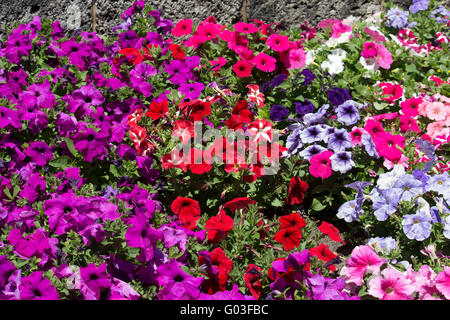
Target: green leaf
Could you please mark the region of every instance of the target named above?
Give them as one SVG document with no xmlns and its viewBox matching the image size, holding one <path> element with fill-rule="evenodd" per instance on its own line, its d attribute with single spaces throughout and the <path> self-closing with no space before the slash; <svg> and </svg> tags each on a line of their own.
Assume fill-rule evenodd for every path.
<svg viewBox="0 0 450 320">
<path fill-rule="evenodd" d="M 70 160 L 70 158 L 64 155 L 54 160 L 49 162 L 49 165 L 53 167 L 60 168 L 65 169 L 63 168 L 67 168 Z"/>
<path fill-rule="evenodd" d="M 311 207 L 314 211 L 321 211 L 327 207 L 320 202 L 320 201 L 315 198 L 314 197 Z"/>
<path fill-rule="evenodd" d="M 271 203 L 272 206 L 275 207 L 282 207 L 283 205 L 283 204 L 280 200 L 276 198 L 277 199 L 274 199 Z"/>
<path fill-rule="evenodd" d="M 119 172 L 118 171 L 117 167 L 112 164 L 110 166 L 110 172 L 115 176 L 113 177 L 119 178 L 121 176 Z"/>
<path fill-rule="evenodd" d="M 63 139 L 66 143 L 67 147 L 74 157 L 76 157 L 78 153 L 77 152 L 74 146 L 74 144 L 72 140 L 66 137 L 63 137 Z"/>
</svg>

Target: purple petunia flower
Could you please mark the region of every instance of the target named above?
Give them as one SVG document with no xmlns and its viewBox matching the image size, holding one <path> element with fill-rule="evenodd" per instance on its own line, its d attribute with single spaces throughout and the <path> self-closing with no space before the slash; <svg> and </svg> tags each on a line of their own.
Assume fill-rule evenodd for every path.
<svg viewBox="0 0 450 320">
<path fill-rule="evenodd" d="M 10 276 L 16 269 L 16 268 L 7 258 L 7 256 L 0 256 L 0 288 L 4 287 L 7 283 Z"/>
<path fill-rule="evenodd" d="M 27 277 L 22 277 L 22 281 L 19 287 L 20 295 L 21 300 L 59 300 L 59 296 L 57 291 L 55 287 L 51 284 L 50 280 L 44 277 L 42 271 L 34 271 Z"/>
<path fill-rule="evenodd" d="M 353 147 L 352 146 L 350 136 L 348 132 L 344 129 L 336 129 L 333 134 L 330 135 L 328 139 L 328 148 L 329 148 L 335 151 L 333 152 L 345 151 L 345 149 Z"/>
<path fill-rule="evenodd" d="M 338 210 L 337 216 L 338 218 L 343 219 L 347 222 L 349 222 L 356 221 L 359 217 L 364 211 L 360 208 L 359 208 L 357 203 L 356 200 L 350 200 L 341 205 L 339 209 Z"/>
<path fill-rule="evenodd" d="M 395 239 L 389 236 L 387 237 L 380 237 L 370 238 L 367 243 L 369 245 L 375 249 L 376 251 L 380 251 L 385 254 L 398 250 L 398 247 Z"/>
<path fill-rule="evenodd" d="M 75 149 L 81 152 L 84 156 L 84 160 L 88 162 L 92 162 L 95 158 L 99 157 L 100 158 L 108 153 L 107 144 L 108 146 L 108 134 L 103 132 L 96 132 L 94 129 L 90 128 L 87 131 L 76 134 L 70 138 L 74 143 Z"/>
<path fill-rule="evenodd" d="M 346 284 L 345 280 L 341 278 L 334 279 L 325 277 L 319 274 L 314 274 L 308 277 L 307 276 L 305 283 L 309 287 L 308 294 L 311 296 L 312 300 L 344 300 L 345 298 L 342 293 L 343 289 L 345 288 Z"/>
<path fill-rule="evenodd" d="M 151 77 L 157 73 L 155 68 L 151 65 L 146 63 L 139 63 L 134 69 L 130 71 L 130 82 L 133 88 L 145 96 L 150 97 L 152 91 L 152 87 L 149 82 Z"/>
<path fill-rule="evenodd" d="M 9 126 L 11 126 L 17 129 L 21 129 L 22 127 L 19 112 L 2 106 L 0 106 L 0 128 L 6 128 Z"/>
<path fill-rule="evenodd" d="M 32 45 L 31 40 L 29 34 L 21 35 L 20 31 L 16 31 L 10 34 L 8 39 L 5 43 L 5 47 L 4 52 L 6 59 L 11 63 L 18 64 L 21 60 L 23 56 L 28 56 L 32 49 Z"/>
<path fill-rule="evenodd" d="M 103 297 L 104 299 L 107 292 L 108 293 L 111 286 L 111 281 L 109 276 L 108 276 L 105 263 L 102 263 L 98 268 L 94 263 L 90 263 L 87 267 L 81 267 L 79 271 L 80 277 L 80 290 L 85 300 L 99 300 Z"/>
<path fill-rule="evenodd" d="M 163 225 L 157 230 L 162 231 L 162 237 L 164 240 L 164 244 L 166 248 L 169 248 L 178 245 L 179 249 L 183 252 L 187 251 L 186 250 L 186 245 L 188 241 L 186 233 L 183 230 L 172 228 L 166 225 Z"/>
<path fill-rule="evenodd" d="M 320 153 L 327 150 L 327 149 L 319 145 L 312 145 L 310 146 L 309 146 L 299 153 L 300 156 L 309 161 L 309 160 L 311 157 Z"/>
<path fill-rule="evenodd" d="M 200 97 L 201 93 L 205 87 L 203 83 L 197 82 L 193 82 L 195 83 L 184 83 L 180 84 L 179 89 L 180 92 L 188 99 L 194 100 Z"/>
<path fill-rule="evenodd" d="M 361 141 L 367 153 L 370 156 L 377 159 L 380 158 L 380 157 L 376 149 L 376 146 L 370 134 L 363 134 L 361 137 Z"/>
<path fill-rule="evenodd" d="M 26 108 L 47 108 L 49 109 L 53 107 L 55 103 L 55 97 L 50 88 L 50 83 L 47 79 L 41 84 L 32 84 L 24 91 L 19 96 L 22 105 Z"/>
<path fill-rule="evenodd" d="M 303 144 L 300 138 L 300 135 L 301 129 L 299 128 L 295 130 L 287 137 L 286 142 L 286 146 L 288 149 L 287 153 L 290 155 L 294 155 L 301 151 L 301 149 L 303 146 Z"/>
<path fill-rule="evenodd" d="M 448 197 L 450 192 L 450 178 L 447 172 L 443 172 L 442 174 L 430 176 L 427 182 L 426 183 L 426 191 L 433 191 L 445 196 Z"/>
<path fill-rule="evenodd" d="M 408 239 L 414 239 L 418 241 L 422 241 L 426 239 L 430 236 L 431 232 L 432 224 L 431 218 L 428 214 L 419 213 L 418 214 L 406 215 L 403 218 L 402 224 L 403 226 L 403 230 Z"/>
<path fill-rule="evenodd" d="M 402 191 L 398 189 L 394 189 L 380 190 L 375 188 L 371 194 L 373 203 L 372 206 L 375 216 L 378 221 L 384 221 L 388 219 L 388 217 L 395 213 L 402 194 Z"/>
<path fill-rule="evenodd" d="M 19 195 L 28 200 L 30 203 L 35 201 L 42 192 L 45 191 L 46 186 L 46 182 L 44 178 L 39 175 L 41 174 L 38 173 L 34 173 L 28 180 L 25 184 L 23 188 L 20 192 Z"/>
<path fill-rule="evenodd" d="M 78 120 L 86 115 L 94 116 L 94 111 L 89 107 L 94 106 L 98 106 L 102 104 L 105 100 L 105 99 L 99 90 L 91 83 L 88 85 L 84 86 L 77 90 L 73 91 L 72 95 L 68 97 L 68 111 L 74 113 Z"/>
<path fill-rule="evenodd" d="M 287 108 L 283 107 L 280 105 L 272 105 L 269 114 L 270 112 L 270 119 L 275 122 L 276 121 L 282 121 L 289 117 L 290 112 L 289 111 Z"/>
<path fill-rule="evenodd" d="M 347 100 L 347 101 L 337 107 L 336 110 L 337 117 L 337 121 L 346 125 L 347 126 L 353 125 L 354 124 L 360 120 L 360 117 L 358 109 L 355 105 L 355 103 L 351 100 Z"/>
<path fill-rule="evenodd" d="M 159 266 L 157 270 L 157 274 L 156 278 L 159 286 L 164 286 L 159 293 L 159 298 L 163 300 L 192 300 L 197 298 L 200 293 L 200 286 L 203 280 L 201 277 L 196 278 L 186 273 L 180 268 L 179 264 L 175 259 L 170 262 Z"/>
<path fill-rule="evenodd" d="M 29 146 L 24 152 L 36 165 L 40 166 L 44 166 L 48 163 L 46 162 L 53 160 L 53 154 L 51 148 L 44 142 L 39 141 L 35 142 L 32 142 Z"/>
<path fill-rule="evenodd" d="M 141 248 L 145 261 L 149 261 L 153 258 L 154 252 L 154 247 L 156 247 L 157 241 L 161 239 L 161 231 L 156 230 L 152 228 L 150 224 L 148 215 L 144 213 L 137 213 L 135 216 L 131 217 L 128 223 L 130 226 L 127 230 L 125 235 L 125 239 L 127 243 L 130 247 Z"/>
<path fill-rule="evenodd" d="M 56 127 L 60 135 L 65 137 L 70 133 L 77 131 L 78 127 L 78 122 L 75 116 L 71 116 L 62 112 L 60 113 L 59 113 L 57 118 L 55 122 Z"/>
<path fill-rule="evenodd" d="M 200 294 L 197 300 L 254 300 L 256 299 L 252 296 L 244 295 L 240 293 L 239 288 L 237 284 L 233 284 L 233 286 L 232 290 L 228 291 L 226 290 L 222 291 L 218 291 L 217 293 L 211 295 L 211 294 L 200 293 Z"/>
<path fill-rule="evenodd" d="M 326 131 L 319 125 L 316 125 L 305 128 L 300 134 L 300 137 L 303 143 L 308 144 L 308 143 L 312 143 L 320 141 L 324 141 L 326 137 Z"/>
<path fill-rule="evenodd" d="M 353 168 L 355 164 L 352 159 L 351 156 L 351 152 L 342 151 L 344 152 L 339 152 L 334 154 L 330 157 L 331 161 L 331 166 L 333 171 L 338 171 L 342 173 L 346 173 L 347 172 Z"/>
<path fill-rule="evenodd" d="M 179 84 L 186 83 L 188 79 L 188 74 L 190 73 L 190 69 L 188 67 L 184 62 L 177 60 L 173 60 L 165 67 L 164 71 L 170 74 L 172 76 L 168 79 L 174 84 Z"/>
<path fill-rule="evenodd" d="M 387 19 L 386 24 L 387 26 L 392 27 L 398 29 L 404 28 L 406 25 L 408 20 L 409 12 L 407 11 L 402 10 L 398 8 L 391 8 L 387 13 L 386 15 Z"/>
</svg>

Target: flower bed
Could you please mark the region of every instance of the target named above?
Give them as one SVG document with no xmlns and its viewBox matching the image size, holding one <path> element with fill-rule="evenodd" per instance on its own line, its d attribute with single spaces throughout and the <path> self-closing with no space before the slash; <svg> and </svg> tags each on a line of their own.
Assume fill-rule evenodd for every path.
<svg viewBox="0 0 450 320">
<path fill-rule="evenodd" d="M 87 32 L 66 33 L 58 22 L 36 17 L 29 24 L 13 26 L 0 41 L 0 299 L 112 299 L 191 300 L 272 299 L 277 300 L 450 299 L 450 187 L 449 168 L 450 117 L 448 41 L 449 12 L 439 1 L 415 0 L 407 12 L 388 4 L 385 12 L 364 21 L 360 19 L 324 20 L 315 28 L 305 23 L 288 30 L 278 23 L 267 24 L 258 20 L 222 26 L 213 16 L 196 25 L 189 19 L 172 22 L 140 0 L 122 14 L 124 23 L 114 28 L 112 38 Z"/>
</svg>

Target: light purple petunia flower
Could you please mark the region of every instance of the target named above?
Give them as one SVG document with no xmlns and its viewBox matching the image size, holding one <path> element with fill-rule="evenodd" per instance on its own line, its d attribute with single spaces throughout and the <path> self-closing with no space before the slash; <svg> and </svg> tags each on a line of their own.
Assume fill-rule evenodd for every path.
<svg viewBox="0 0 450 320">
<path fill-rule="evenodd" d="M 414 197 L 419 194 L 422 194 L 422 182 L 414 178 L 413 175 L 408 174 L 404 174 L 397 177 L 396 181 L 394 183 L 393 188 L 395 189 L 399 189 L 403 191 L 400 201 L 409 201 Z"/>
<path fill-rule="evenodd" d="M 301 132 L 300 137 L 303 143 L 305 144 L 312 143 L 325 140 L 326 132 L 320 125 L 316 125 L 308 127 Z"/>
<path fill-rule="evenodd" d="M 417 213 L 419 214 L 405 215 L 403 218 L 402 224 L 403 226 L 403 230 L 408 239 L 414 239 L 418 241 L 422 241 L 426 239 L 430 236 L 431 232 L 432 224 L 431 217 L 427 215 L 422 213 Z"/>
<path fill-rule="evenodd" d="M 398 8 L 393 8 L 388 11 L 386 15 L 387 19 L 386 25 L 390 27 L 392 27 L 398 29 L 404 28 L 406 25 L 408 20 L 409 12 L 407 11 L 402 10 Z"/>
<path fill-rule="evenodd" d="M 351 100 L 347 100 L 342 104 L 337 107 L 335 111 L 336 111 L 337 117 L 337 121 L 346 125 L 347 126 L 353 125 L 354 124 L 360 120 L 360 117 L 358 109 L 355 105 L 355 104 L 356 103 Z"/>
</svg>

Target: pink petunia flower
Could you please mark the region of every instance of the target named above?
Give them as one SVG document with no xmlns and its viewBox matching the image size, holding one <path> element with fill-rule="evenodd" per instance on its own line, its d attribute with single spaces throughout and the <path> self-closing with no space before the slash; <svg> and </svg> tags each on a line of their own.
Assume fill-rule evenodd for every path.
<svg viewBox="0 0 450 320">
<path fill-rule="evenodd" d="M 359 286 L 361 286 L 365 274 L 371 273 L 372 274 L 378 274 L 382 265 L 387 261 L 379 257 L 377 253 L 368 245 L 358 246 L 352 251 L 351 257 L 347 261 L 347 266 L 345 270 L 345 275 L 348 282 L 352 282 Z"/>
<path fill-rule="evenodd" d="M 351 132 L 350 133 L 351 142 L 353 147 L 357 145 L 362 145 L 362 135 L 367 133 L 364 129 L 356 127 L 353 127 Z"/>
<path fill-rule="evenodd" d="M 310 164 L 309 170 L 311 174 L 312 175 L 317 178 L 319 177 L 323 179 L 325 179 L 331 176 L 332 172 L 331 164 L 331 160 L 330 158 L 334 153 L 330 151 L 327 150 L 320 153 L 311 157 L 310 160 Z"/>
<path fill-rule="evenodd" d="M 426 104 L 426 111 L 429 119 L 437 121 L 442 121 L 446 119 L 447 111 L 443 103 L 439 102 L 433 102 Z"/>
<path fill-rule="evenodd" d="M 301 68 L 305 66 L 306 62 L 306 55 L 305 51 L 301 48 L 297 48 L 299 49 L 294 49 L 290 50 L 288 55 L 289 61 L 289 66 L 287 69 Z"/>
<path fill-rule="evenodd" d="M 419 115 L 418 109 L 417 109 L 419 105 L 423 102 L 423 99 L 419 97 L 420 98 L 416 98 L 414 97 L 401 102 L 400 104 L 403 114 L 407 116 L 415 117 Z"/>
<path fill-rule="evenodd" d="M 290 48 L 290 44 L 289 37 L 278 34 L 271 34 L 266 41 L 267 46 L 268 46 L 273 50 L 277 52 L 282 52 L 287 50 Z"/>
<path fill-rule="evenodd" d="M 406 115 L 402 115 L 401 117 L 400 115 L 400 120 L 399 127 L 401 132 L 405 133 L 409 131 L 410 130 L 415 133 L 419 134 L 421 131 L 420 127 L 418 125 L 417 120 L 411 117 Z"/>
<path fill-rule="evenodd" d="M 252 61 L 255 66 L 260 70 L 266 72 L 271 72 L 275 70 L 276 66 L 276 59 L 273 57 L 266 54 L 262 52 L 260 52 Z"/>
<path fill-rule="evenodd" d="M 444 270 L 439 273 L 436 277 L 435 279 L 436 283 L 436 287 L 440 292 L 446 299 L 450 299 L 450 267 L 448 267 L 444 266 Z"/>
<path fill-rule="evenodd" d="M 368 287 L 369 288 L 368 293 L 373 296 L 382 300 L 413 300 L 413 296 L 414 288 L 411 284 L 411 281 L 406 278 L 404 274 L 391 267 L 388 267 L 382 271 L 381 275 L 374 278 L 369 282 Z"/>
</svg>

